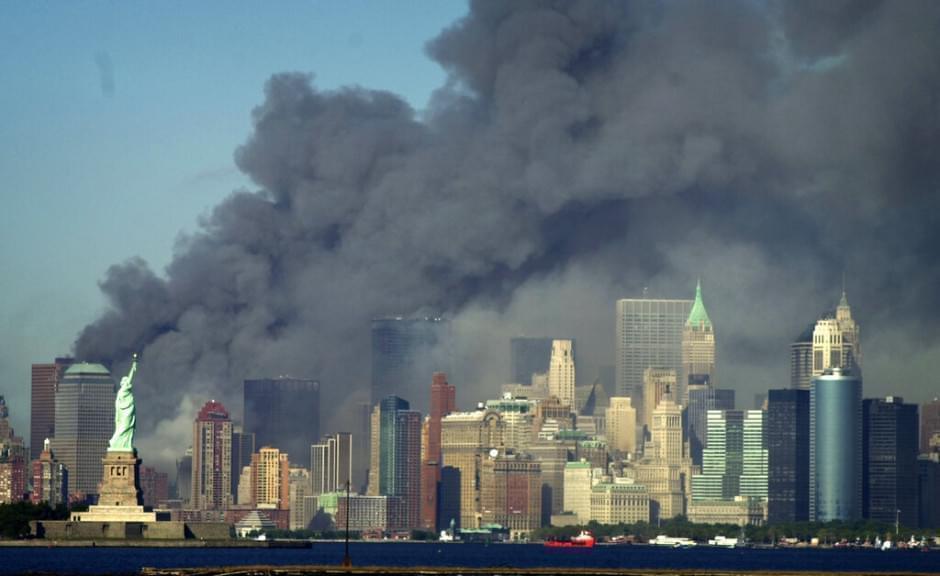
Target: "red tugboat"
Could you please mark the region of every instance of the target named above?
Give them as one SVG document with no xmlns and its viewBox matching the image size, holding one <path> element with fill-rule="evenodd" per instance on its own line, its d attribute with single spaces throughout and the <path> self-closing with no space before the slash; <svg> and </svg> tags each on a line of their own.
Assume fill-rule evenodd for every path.
<svg viewBox="0 0 940 576">
<path fill-rule="evenodd" d="M 595 539 L 589 531 L 581 531 L 579 535 L 566 539 L 550 539 L 545 541 L 544 544 L 546 547 L 561 548 L 593 548 L 595 544 Z"/>
</svg>

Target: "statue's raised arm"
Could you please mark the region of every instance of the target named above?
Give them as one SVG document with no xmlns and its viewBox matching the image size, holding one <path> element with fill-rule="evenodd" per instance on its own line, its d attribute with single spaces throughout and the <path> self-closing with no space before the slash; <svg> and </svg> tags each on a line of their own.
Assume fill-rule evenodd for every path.
<svg viewBox="0 0 940 576">
<path fill-rule="evenodd" d="M 134 451 L 134 438 L 136 426 L 136 415 L 132 384 L 137 368 L 137 356 L 135 352 L 130 372 L 120 380 L 120 386 L 117 392 L 115 402 L 115 414 L 114 418 L 115 426 L 114 434 L 110 440 L 108 451 Z"/>
</svg>

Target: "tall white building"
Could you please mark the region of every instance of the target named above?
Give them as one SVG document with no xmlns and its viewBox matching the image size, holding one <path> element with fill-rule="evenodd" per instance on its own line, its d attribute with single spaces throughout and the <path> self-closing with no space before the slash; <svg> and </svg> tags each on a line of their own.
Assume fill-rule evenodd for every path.
<svg viewBox="0 0 940 576">
<path fill-rule="evenodd" d="M 575 403 L 575 363 L 572 344 L 572 340 L 553 340 L 548 377 L 549 393 L 558 398 L 565 404 L 574 409 Z"/>
<path fill-rule="evenodd" d="M 610 401 L 610 405 L 606 410 L 606 435 L 609 448 L 624 455 L 636 453 L 636 439 L 637 417 L 636 411 L 632 406 L 632 400 L 627 397 L 612 397 Z"/>
<path fill-rule="evenodd" d="M 592 467 L 591 462 L 582 461 L 576 462 L 569 462 L 565 465 L 564 476 L 563 506 L 565 511 L 572 512 L 576 515 L 579 524 L 587 524 L 591 519 L 591 495 L 593 486 L 601 482 L 604 470 Z"/>
</svg>

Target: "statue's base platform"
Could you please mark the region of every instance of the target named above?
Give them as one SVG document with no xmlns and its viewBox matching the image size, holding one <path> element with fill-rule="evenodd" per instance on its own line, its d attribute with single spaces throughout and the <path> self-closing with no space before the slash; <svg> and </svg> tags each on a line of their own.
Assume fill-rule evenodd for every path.
<svg viewBox="0 0 940 576">
<path fill-rule="evenodd" d="M 48 541 L 90 541 L 101 540 L 124 541 L 130 540 L 171 541 L 194 540 L 222 542 L 232 538 L 232 527 L 224 523 L 191 523 L 180 521 L 137 522 L 131 521 L 89 521 L 85 519 L 87 514 L 83 512 L 81 521 L 30 521 L 31 533 L 36 538 L 42 538 Z"/>
<path fill-rule="evenodd" d="M 120 506 L 94 505 L 84 512 L 76 512 L 72 514 L 71 519 L 74 522 L 157 522 L 157 516 L 155 512 L 151 511 L 146 511 L 143 506 Z"/>
</svg>

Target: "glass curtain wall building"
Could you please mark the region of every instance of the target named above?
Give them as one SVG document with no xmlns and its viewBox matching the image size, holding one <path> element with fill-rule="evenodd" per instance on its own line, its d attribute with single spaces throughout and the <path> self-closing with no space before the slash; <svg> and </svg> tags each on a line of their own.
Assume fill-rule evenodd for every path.
<svg viewBox="0 0 940 576">
<path fill-rule="evenodd" d="M 835 368 L 813 378 L 810 397 L 810 520 L 824 522 L 835 520 L 855 520 L 862 517 L 862 383 L 860 379 L 840 368 Z"/>
<path fill-rule="evenodd" d="M 810 391 L 802 389 L 779 389 L 769 391 L 765 424 L 765 442 L 768 452 L 769 463 L 768 478 L 768 523 L 806 522 L 809 518 Z"/>
</svg>

